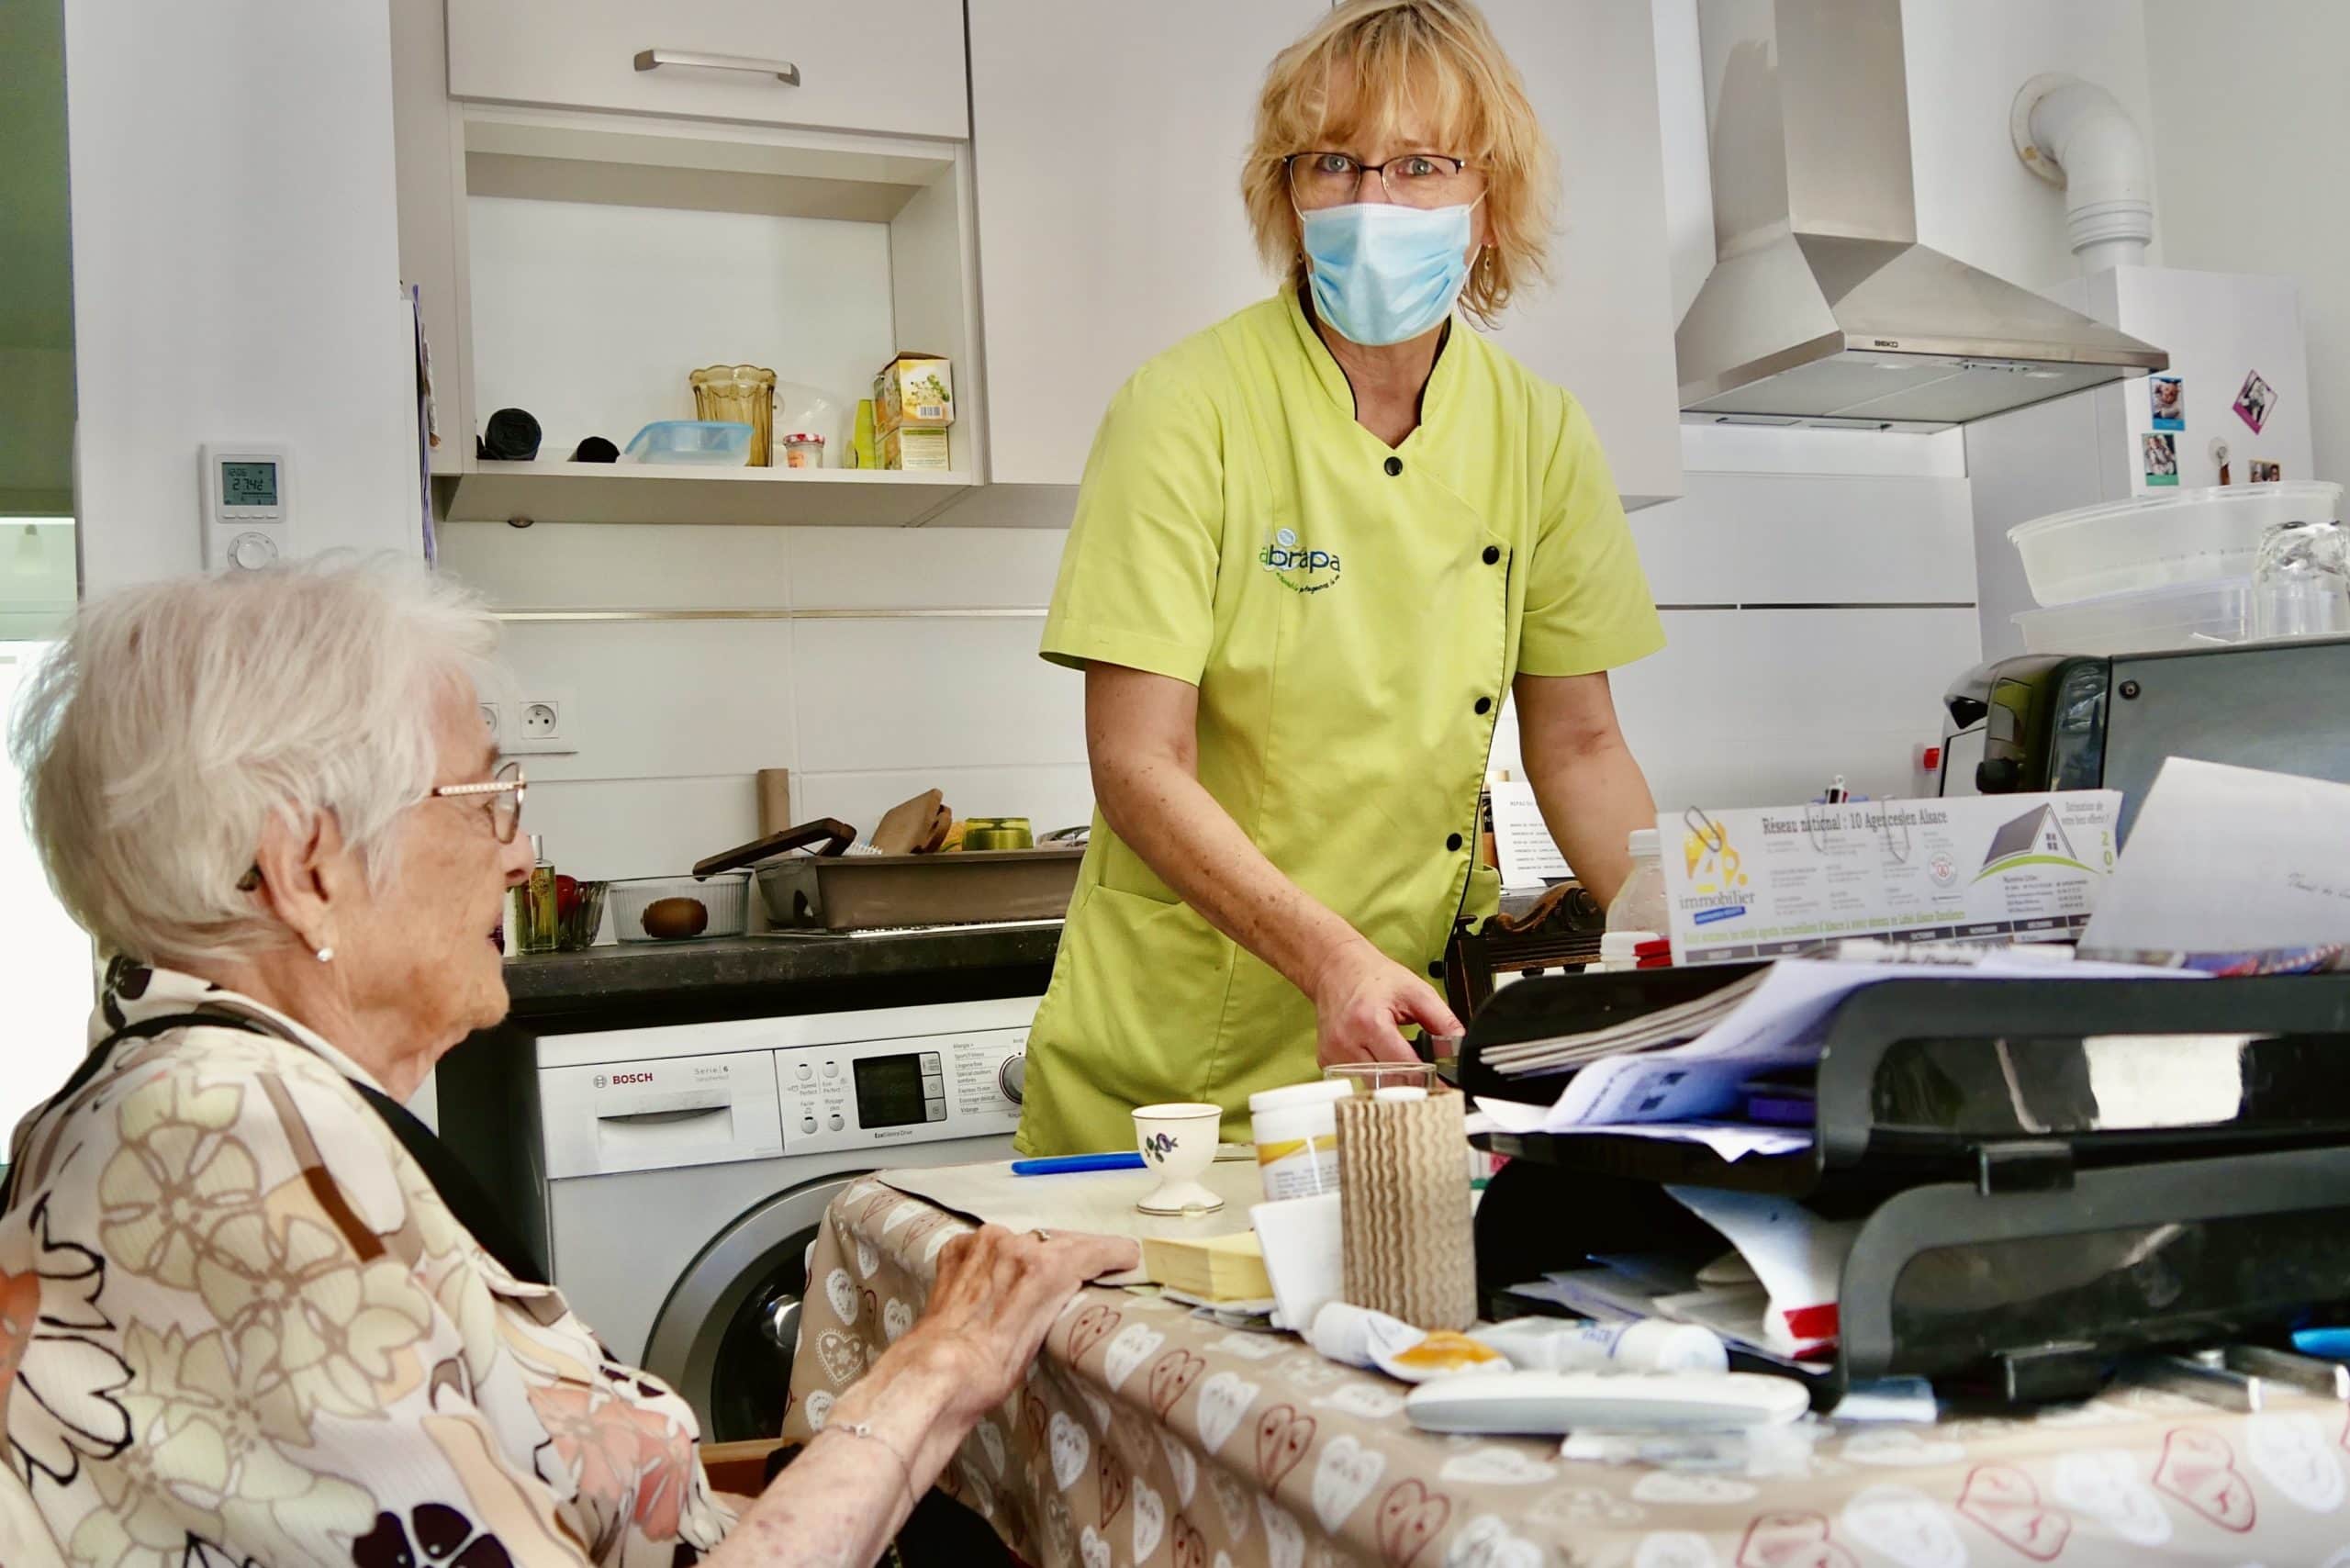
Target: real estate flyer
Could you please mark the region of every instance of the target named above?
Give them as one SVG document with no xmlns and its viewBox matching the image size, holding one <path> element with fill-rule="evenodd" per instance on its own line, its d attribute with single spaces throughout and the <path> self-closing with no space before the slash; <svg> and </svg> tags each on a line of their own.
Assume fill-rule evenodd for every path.
<svg viewBox="0 0 2350 1568">
<path fill-rule="evenodd" d="M 1764 959 L 1793 955 L 1841 939 L 2002 942 L 2071 939 L 2086 925 L 2116 858 L 2120 792 L 2098 790 L 1690 812 L 1660 817 L 1674 963 L 1685 965 Z"/>
</svg>

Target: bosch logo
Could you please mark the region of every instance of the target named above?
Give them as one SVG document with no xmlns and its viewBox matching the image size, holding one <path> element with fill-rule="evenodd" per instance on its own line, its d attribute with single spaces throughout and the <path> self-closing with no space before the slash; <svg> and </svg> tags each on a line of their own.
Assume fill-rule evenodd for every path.
<svg viewBox="0 0 2350 1568">
<path fill-rule="evenodd" d="M 612 1076 L 611 1082 L 614 1086 L 652 1082 L 655 1075 L 649 1072 L 619 1073 Z"/>
</svg>

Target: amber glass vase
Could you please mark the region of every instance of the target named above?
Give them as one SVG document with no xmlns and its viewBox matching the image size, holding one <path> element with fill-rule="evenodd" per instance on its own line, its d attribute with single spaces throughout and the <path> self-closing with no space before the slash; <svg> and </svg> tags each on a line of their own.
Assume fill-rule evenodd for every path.
<svg viewBox="0 0 2350 1568">
<path fill-rule="evenodd" d="M 695 417 L 700 420 L 746 423 L 752 428 L 748 466 L 772 465 L 772 438 L 777 375 L 773 370 L 747 364 L 712 366 L 693 371 L 689 377 L 695 401 Z"/>
</svg>

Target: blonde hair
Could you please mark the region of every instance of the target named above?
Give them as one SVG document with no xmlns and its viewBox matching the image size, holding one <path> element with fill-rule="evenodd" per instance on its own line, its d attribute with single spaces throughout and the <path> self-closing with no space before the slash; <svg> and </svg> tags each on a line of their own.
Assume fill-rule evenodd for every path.
<svg viewBox="0 0 2350 1568">
<path fill-rule="evenodd" d="M 164 964 L 244 957 L 286 936 L 239 887 L 272 814 L 302 824 L 330 812 L 379 887 L 395 872 L 388 851 L 396 820 L 432 787 L 438 760 L 435 701 L 452 680 L 480 686 L 494 653 L 498 628 L 475 597 L 413 563 L 330 556 L 255 571 L 157 581 L 88 602 L 32 678 L 11 736 L 31 837 L 60 902 L 107 950 Z"/>
<path fill-rule="evenodd" d="M 1292 287 L 1303 280 L 1305 267 L 1284 159 L 1293 152 L 1331 150 L 1348 137 L 1393 136 L 1405 113 L 1418 111 L 1438 143 L 1421 150 L 1459 156 L 1485 175 L 1483 207 L 1492 242 L 1472 265 L 1460 302 L 1481 323 L 1491 327 L 1518 288 L 1544 278 L 1557 196 L 1556 160 L 1515 70 L 1482 15 L 1468 0 L 1350 0 L 1276 56 L 1267 73 L 1241 184 L 1259 249 L 1269 267 L 1283 270 Z"/>
</svg>

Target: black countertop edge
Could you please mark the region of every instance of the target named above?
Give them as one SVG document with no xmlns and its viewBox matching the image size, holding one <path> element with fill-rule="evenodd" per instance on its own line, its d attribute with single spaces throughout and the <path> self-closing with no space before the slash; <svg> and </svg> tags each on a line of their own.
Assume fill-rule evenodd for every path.
<svg viewBox="0 0 2350 1568">
<path fill-rule="evenodd" d="M 840 988 L 1005 969 L 1048 970 L 1058 946 L 1060 925 L 920 932 L 868 936 L 757 935 L 668 943 L 612 944 L 577 952 L 519 957 L 504 966 L 514 1023 L 526 1023 L 534 1017 L 619 1004 L 654 1002 L 687 992 L 752 991 L 788 987 Z"/>
</svg>

